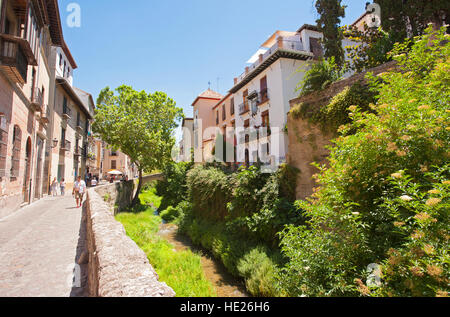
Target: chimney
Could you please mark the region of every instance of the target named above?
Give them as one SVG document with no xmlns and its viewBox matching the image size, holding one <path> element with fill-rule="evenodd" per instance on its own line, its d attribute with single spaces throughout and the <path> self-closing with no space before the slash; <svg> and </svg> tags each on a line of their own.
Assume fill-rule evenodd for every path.
<svg viewBox="0 0 450 317">
<path fill-rule="evenodd" d="M 279 36 L 277 40 L 278 48 L 283 48 L 283 37 L 281 36 Z"/>
</svg>

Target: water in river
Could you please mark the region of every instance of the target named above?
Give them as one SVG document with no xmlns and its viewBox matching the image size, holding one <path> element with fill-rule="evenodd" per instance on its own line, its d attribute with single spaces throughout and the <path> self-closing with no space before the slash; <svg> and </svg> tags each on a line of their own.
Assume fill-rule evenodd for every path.
<svg viewBox="0 0 450 317">
<path fill-rule="evenodd" d="M 173 224 L 166 224 L 162 223 L 160 228 L 159 235 L 166 239 L 174 246 L 175 250 L 180 251 L 189 249 L 201 256 L 202 267 L 206 277 L 214 286 L 218 297 L 248 297 L 243 282 L 238 280 L 228 273 L 222 263 L 216 260 L 209 255 L 193 245 L 190 239 L 177 233 L 177 226 Z"/>
</svg>

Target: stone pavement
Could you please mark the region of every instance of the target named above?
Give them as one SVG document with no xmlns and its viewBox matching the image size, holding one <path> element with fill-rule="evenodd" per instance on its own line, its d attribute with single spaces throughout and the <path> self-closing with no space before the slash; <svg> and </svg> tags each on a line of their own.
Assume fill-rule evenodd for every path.
<svg viewBox="0 0 450 317">
<path fill-rule="evenodd" d="M 0 297 L 55 297 L 86 296 L 86 265 L 76 265 L 81 254 L 85 249 L 85 227 L 82 223 L 83 208 L 75 208 L 76 204 L 74 199 L 70 196 L 64 197 L 47 197 L 31 205 L 27 206 L 7 217 L 0 220 Z"/>
</svg>

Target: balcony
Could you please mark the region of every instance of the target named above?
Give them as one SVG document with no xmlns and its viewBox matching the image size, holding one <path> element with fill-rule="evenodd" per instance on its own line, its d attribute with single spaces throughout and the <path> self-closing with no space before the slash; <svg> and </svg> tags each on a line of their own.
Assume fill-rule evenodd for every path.
<svg viewBox="0 0 450 317">
<path fill-rule="evenodd" d="M 68 152 L 70 151 L 71 146 L 71 142 L 67 140 L 62 140 L 61 145 L 61 151 Z"/>
<path fill-rule="evenodd" d="M 82 148 L 78 146 L 79 147 L 76 147 L 74 152 L 74 156 L 78 158 L 82 156 Z"/>
<path fill-rule="evenodd" d="M 270 100 L 268 92 L 268 89 L 266 88 L 264 89 L 262 89 L 259 93 L 259 105 L 263 104 L 264 103 L 269 101 Z"/>
<path fill-rule="evenodd" d="M 46 112 L 42 111 L 39 118 L 40 122 L 44 124 L 48 124 L 50 120 L 50 109 L 48 105 L 47 106 L 43 106 L 44 109 L 45 107 L 45 111 Z"/>
<path fill-rule="evenodd" d="M 311 52 L 305 51 L 300 36 L 298 36 L 284 37 L 279 36 L 276 40 L 275 44 L 267 50 L 264 54 L 260 54 L 258 60 L 248 67 L 245 70 L 242 74 L 235 79 L 234 87 L 229 92 L 235 93 L 249 82 L 280 57 L 289 58 L 300 60 L 306 60 L 311 59 L 315 56 Z"/>
<path fill-rule="evenodd" d="M 63 105 L 63 109 L 62 118 L 65 120 L 69 120 L 71 116 L 71 110 L 67 105 Z"/>
<path fill-rule="evenodd" d="M 32 90 L 32 93 L 30 101 L 31 101 L 30 104 L 31 108 L 36 112 L 43 112 L 43 106 L 44 108 L 43 101 L 43 96 L 41 90 L 38 88 L 36 88 Z"/>
<path fill-rule="evenodd" d="M 27 80 L 27 76 L 28 62 L 26 56 L 18 42 L 11 41 L 0 38 L 0 67 L 13 82 L 19 83 L 23 85 Z"/>
<path fill-rule="evenodd" d="M 242 115 L 246 113 L 250 110 L 248 101 L 245 102 L 238 106 L 239 110 L 239 115 Z"/>
</svg>

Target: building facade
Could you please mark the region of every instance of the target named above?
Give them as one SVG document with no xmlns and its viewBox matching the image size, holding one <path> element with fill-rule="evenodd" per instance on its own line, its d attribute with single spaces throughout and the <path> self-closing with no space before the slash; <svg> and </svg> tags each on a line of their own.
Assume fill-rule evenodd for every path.
<svg viewBox="0 0 450 317">
<path fill-rule="evenodd" d="M 40 199 L 49 193 L 51 181 L 55 178 L 59 181 L 64 177 L 69 192 L 77 175 L 83 175 L 88 168 L 86 161 L 88 138 L 93 111 L 92 97 L 88 94 L 73 87 L 73 72 L 77 67 L 63 36 L 57 0 L 0 0 L 0 218 L 13 212 L 23 205 Z"/>
<path fill-rule="evenodd" d="M 52 46 L 62 45 L 62 34 L 59 22 L 59 11 L 57 1 L 45 0 L 1 0 L 0 5 L 0 217 L 8 214 L 17 209 L 24 203 L 29 203 L 42 197 L 46 192 L 49 171 L 45 166 L 45 161 L 48 156 L 49 117 L 51 112 L 50 99 L 51 76 L 50 63 Z"/>
</svg>

